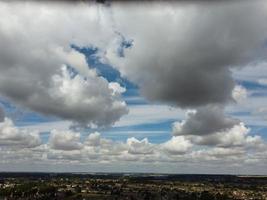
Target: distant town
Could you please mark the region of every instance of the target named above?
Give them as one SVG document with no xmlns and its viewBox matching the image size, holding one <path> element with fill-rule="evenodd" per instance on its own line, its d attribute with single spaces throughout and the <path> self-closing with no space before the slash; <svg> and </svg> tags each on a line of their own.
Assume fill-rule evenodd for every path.
<svg viewBox="0 0 267 200">
<path fill-rule="evenodd" d="M 259 176 L 245 176 L 223 175 L 177 175 L 155 174 L 82 174 L 60 173 L 0 173 L 0 200 L 48 200 L 76 200 L 103 199 L 118 200 L 122 199 L 135 200 L 222 200 L 267 200 L 267 177 Z"/>
</svg>

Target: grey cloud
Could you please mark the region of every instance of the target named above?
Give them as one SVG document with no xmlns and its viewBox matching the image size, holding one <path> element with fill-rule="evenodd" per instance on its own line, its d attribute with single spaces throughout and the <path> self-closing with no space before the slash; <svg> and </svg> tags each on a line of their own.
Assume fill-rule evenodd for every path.
<svg viewBox="0 0 267 200">
<path fill-rule="evenodd" d="M 225 2 L 221 4 L 204 4 L 196 2 L 180 4 L 175 2 L 150 4 L 148 10 L 145 4 L 134 4 L 127 7 L 127 16 L 123 11 L 124 5 L 116 4 L 112 6 L 114 25 L 125 37 L 133 40 L 133 47 L 124 50 L 124 57 L 118 57 L 115 50 L 120 42 L 117 38 L 109 47 L 105 55 L 108 62 L 118 69 L 121 73 L 139 86 L 142 95 L 151 101 L 169 104 L 183 108 L 197 109 L 195 113 L 190 113 L 185 121 L 175 124 L 173 134 L 191 136 L 197 144 L 201 145 L 230 147 L 244 144 L 245 137 L 234 138 L 235 134 L 231 132 L 226 140 L 221 132 L 230 131 L 234 126 L 239 124 L 239 120 L 224 115 L 224 108 L 229 102 L 240 101 L 246 97 L 246 91 L 236 87 L 232 74 L 232 69 L 239 69 L 251 63 L 266 60 L 264 45 L 267 37 L 267 6 L 266 1 L 259 1 Z M 238 143 L 239 138 L 242 142 Z"/>
<path fill-rule="evenodd" d="M 198 108 L 195 112 L 188 112 L 187 115 L 187 119 L 181 122 L 175 122 L 173 125 L 173 134 L 176 135 L 207 135 L 226 130 L 230 129 L 235 125 L 239 123 L 239 120 L 229 117 L 225 117 L 223 107 L 214 105 L 210 105 L 208 106 Z"/>
<path fill-rule="evenodd" d="M 117 40 L 112 44 L 108 50 L 106 56 L 109 62 L 119 69 L 121 73 L 139 86 L 141 90 L 142 95 L 155 102 L 162 102 L 183 107 L 193 107 L 216 103 L 224 104 L 233 101 L 232 92 L 235 84 L 230 71 L 231 67 L 239 67 L 261 59 L 267 59 L 264 56 L 263 44 L 267 37 L 267 26 L 265 22 L 267 18 L 266 5 L 265 1 L 244 1 L 240 2 L 226 2 L 222 4 L 210 4 L 194 3 L 182 4 L 171 2 L 165 4 L 157 2 L 149 5 L 149 10 L 145 5 L 141 4 L 127 5 L 127 13 L 122 11 L 125 11 L 124 5 L 116 4 L 112 6 L 116 28 L 123 34 L 134 41 L 132 48 L 125 50 L 125 57 L 120 58 L 116 56 Z"/>
<path fill-rule="evenodd" d="M 0 123 L 4 121 L 5 115 L 5 114 L 4 110 L 0 107 Z"/>
</svg>

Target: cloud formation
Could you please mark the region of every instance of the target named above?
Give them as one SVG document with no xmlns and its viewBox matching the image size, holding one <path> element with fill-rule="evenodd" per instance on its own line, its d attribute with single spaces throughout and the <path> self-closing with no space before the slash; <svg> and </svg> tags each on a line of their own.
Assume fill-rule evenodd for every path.
<svg viewBox="0 0 267 200">
<path fill-rule="evenodd" d="M 23 148 L 33 148 L 38 146 L 41 145 L 41 139 L 38 132 L 30 132 L 26 130 L 21 130 L 19 129 L 14 125 L 12 120 L 8 118 L 5 118 L 4 121 L 0 122 L 0 148 L 3 147 L 10 147 L 18 149 Z"/>
<path fill-rule="evenodd" d="M 152 154 L 153 152 L 153 145 L 149 143 L 147 138 L 145 138 L 142 140 L 140 140 L 140 141 L 135 138 L 132 137 L 132 138 L 127 139 L 127 142 L 126 142 L 129 147 L 128 152 L 128 153 L 133 154 Z"/>
<path fill-rule="evenodd" d="M 124 101 L 120 99 L 120 94 L 125 91 L 120 87 L 118 83 L 110 83 L 103 77 L 98 76 L 95 70 L 90 68 L 87 63 L 84 55 L 71 48 L 71 45 L 91 46 L 95 45 L 101 48 L 113 37 L 113 33 L 108 26 L 102 24 L 106 19 L 97 19 L 99 15 L 97 11 L 99 9 L 95 5 L 65 4 L 56 3 L 48 4 L 45 2 L 6 2 L 0 1 L 0 45 L 6 47 L 0 50 L 0 94 L 5 98 L 35 111 L 48 115 L 56 116 L 60 118 L 67 119 L 84 126 L 110 126 L 128 112 Z M 71 6 L 71 10 L 68 14 L 65 12 Z M 105 30 L 101 29 L 105 26 Z"/>
<path fill-rule="evenodd" d="M 183 136 L 173 136 L 170 140 L 162 144 L 163 149 L 167 151 L 168 153 L 173 154 L 183 154 L 189 151 L 192 146 L 192 143 Z"/>
<path fill-rule="evenodd" d="M 78 150 L 82 148 L 82 144 L 80 142 L 80 135 L 79 133 L 75 133 L 71 131 L 62 131 L 52 130 L 50 136 L 49 141 L 49 145 L 50 145 L 52 149 L 69 151 L 74 150 Z"/>
<path fill-rule="evenodd" d="M 119 120 L 127 111 L 125 103 L 120 99 L 120 95 L 124 90 L 113 83 L 109 83 L 103 77 L 99 77 L 94 70 L 89 68 L 83 55 L 71 48 L 72 44 L 83 47 L 94 46 L 99 48 L 101 60 L 111 63 L 124 76 L 138 85 L 143 96 L 152 101 L 165 103 L 185 108 L 194 108 L 211 104 L 225 104 L 233 100 L 232 93 L 235 84 L 230 69 L 234 67 L 239 67 L 263 58 L 263 44 L 266 38 L 267 28 L 265 21 L 267 17 L 265 1 L 252 2 L 215 4 L 188 3 L 182 4 L 171 2 L 167 4 L 161 3 L 151 3 L 149 10 L 146 4 L 129 4 L 125 13 L 124 4 L 114 3 L 109 7 L 78 4 L 11 3 L 1 2 L 1 27 L 0 32 L 1 38 L 0 45 L 8 47 L 0 51 L 1 64 L 0 93 L 7 98 L 31 109 L 45 114 L 57 116 L 84 125 L 108 126 Z M 124 49 L 123 56 L 118 55 L 118 49 L 122 48 L 121 44 L 125 38 L 121 35 L 133 41 L 132 47 Z M 78 74 L 71 76 L 63 65 L 74 69 Z M 71 11 L 68 16 L 65 11 L 71 5 Z M 249 9 L 252 17 L 248 16 L 245 11 Z M 15 77 L 19 72 L 20 76 L 16 78 L 8 78 Z M 41 23 L 43 28 L 37 28 Z M 14 20 L 5 20 L 10 17 Z M 147 17 L 142 17 L 145 12 Z M 36 16 L 34 20 L 30 16 Z"/>
<path fill-rule="evenodd" d="M 226 130 L 228 130 L 234 126 L 235 125 L 239 123 L 239 120 L 229 117 L 225 117 L 223 107 L 220 106 L 210 105 L 209 106 L 201 107 L 196 110 L 197 111 L 192 111 L 187 113 L 187 119 L 180 122 L 175 122 L 173 125 L 173 135 L 207 135 Z"/>
<path fill-rule="evenodd" d="M 83 166 L 90 167 L 97 166 L 98 171 L 106 167 L 115 171 L 119 170 L 116 166 L 122 165 L 126 164 L 128 170 L 131 171 L 133 166 L 141 167 L 146 165 L 151 170 L 156 166 L 166 166 L 162 169 L 157 168 L 158 171 L 171 169 L 177 172 L 185 165 L 187 172 L 193 172 L 194 167 L 199 168 L 199 170 L 217 168 L 223 164 L 224 170 L 233 167 L 237 170 L 238 165 L 241 170 L 245 163 L 247 167 L 257 167 L 264 163 L 266 159 L 267 146 L 259 136 L 251 136 L 248 129 L 242 124 L 236 126 L 227 132 L 216 133 L 221 134 L 217 139 L 218 142 L 214 143 L 212 148 L 211 143 L 207 146 L 207 141 L 203 142 L 206 136 L 174 136 L 165 142 L 159 143 L 152 143 L 146 138 L 142 139 L 130 138 L 125 141 L 118 141 L 107 139 L 97 132 L 89 134 L 83 142 L 80 138 L 80 133 L 71 131 L 59 131 L 55 130 L 51 132 L 49 142 L 37 145 L 32 145 L 17 151 L 16 144 L 9 145 L 4 148 L 0 145 L 0 164 L 13 164 L 17 162 L 21 164 L 30 163 L 38 166 L 42 165 L 47 166 L 64 166 L 66 163 L 72 170 L 77 167 Z M 62 170 L 67 170 L 65 165 Z M 197 137 L 203 137 L 197 141 Z M 205 144 L 206 148 L 200 148 Z M 172 168 L 167 167 L 172 166 Z"/>
<path fill-rule="evenodd" d="M 111 45 L 106 54 L 108 61 L 124 75 L 135 83 L 140 87 L 141 93 L 151 101 L 168 103 L 182 107 L 194 107 L 217 103 L 224 104 L 232 101 L 232 91 L 235 84 L 230 71 L 231 67 L 239 67 L 264 58 L 263 44 L 266 39 L 267 31 L 267 26 L 265 22 L 267 18 L 266 6 L 266 2 L 262 1 L 253 1 L 253 3 L 247 1 L 245 2 L 226 2 L 222 4 L 211 3 L 205 4 L 195 2 L 186 4 L 181 4 L 173 2 L 166 4 L 157 3 L 153 4 L 149 4 L 149 8 L 142 4 L 127 5 L 127 13 L 123 12 L 124 8 L 122 4 L 115 4 L 112 8 L 116 28 L 129 38 L 133 40 L 133 46 L 125 51 L 125 57 L 118 57 L 115 50 L 118 41 Z M 246 14 L 249 9 L 250 15 Z"/>
<path fill-rule="evenodd" d="M 188 166 L 194 162 L 198 166 L 212 165 L 217 167 L 223 164 L 231 166 L 247 163 L 266 163 L 267 146 L 260 136 L 250 134 L 250 130 L 240 121 L 224 114 L 224 109 L 228 102 L 241 102 L 248 97 L 246 89 L 236 84 L 232 76 L 232 71 L 257 61 L 265 62 L 264 51 L 267 33 L 267 7 L 265 1 L 245 1 L 241 3 L 234 2 L 221 4 L 211 3 L 204 5 L 196 2 L 179 4 L 173 2 L 163 3 L 156 2 L 149 4 L 128 4 L 125 10 L 125 4 L 114 3 L 107 7 L 90 4 L 53 4 L 29 2 L 18 2 L 14 3 L 0 2 L 0 45 L 5 48 L 0 49 L 0 96 L 39 113 L 59 117 L 83 126 L 96 127 L 104 127 L 112 125 L 116 122 L 118 127 L 151 123 L 174 120 L 181 116 L 181 110 L 176 109 L 168 110 L 162 105 L 147 105 L 131 106 L 131 115 L 123 121 L 118 120 L 129 111 L 120 95 L 127 90 L 114 82 L 109 82 L 88 65 L 84 55 L 72 48 L 72 44 L 79 47 L 95 47 L 99 50 L 98 55 L 100 61 L 109 63 L 125 77 L 140 87 L 141 93 L 148 100 L 186 109 L 193 109 L 183 121 L 174 123 L 172 137 L 160 143 L 151 142 L 148 138 L 131 137 L 123 141 L 107 139 L 97 132 L 91 133 L 83 140 L 82 133 L 64 129 L 49 131 L 49 141 L 41 141 L 38 131 L 23 130 L 15 126 L 11 119 L 6 118 L 0 107 L 0 163 L 31 161 L 28 163 L 49 164 L 78 164 L 125 163 L 134 164 L 138 163 L 167 164 L 174 163 L 176 168 L 178 163 Z M 126 48 L 121 44 L 129 39 L 133 44 Z M 260 72 L 259 84 L 265 85 L 264 78 Z"/>
<path fill-rule="evenodd" d="M 261 137 L 256 135 L 254 136 L 248 135 L 248 134 L 250 130 L 246 127 L 245 127 L 244 123 L 239 123 L 232 128 L 228 130 L 220 131 L 209 135 L 195 136 L 188 136 L 187 139 L 188 139 L 193 143 L 199 145 L 215 146 L 227 148 L 240 147 L 258 147 L 263 143 L 263 141 Z"/>
<path fill-rule="evenodd" d="M 238 103 L 247 97 L 246 90 L 236 84 L 232 76 L 232 69 L 239 69 L 251 63 L 266 60 L 264 43 L 267 37 L 267 26 L 265 22 L 267 18 L 267 6 L 265 1 L 246 2 L 231 2 L 202 4 L 202 2 L 185 3 L 181 4 L 176 2 L 164 3 L 138 4 L 127 5 L 127 16 L 123 9 L 125 5 L 117 4 L 112 5 L 114 27 L 128 38 L 133 40 L 132 47 L 124 50 L 124 56 L 118 56 L 116 50 L 121 42 L 118 38 L 111 43 L 105 55 L 107 61 L 116 68 L 126 77 L 138 85 L 142 95 L 152 102 L 158 102 L 185 108 L 195 109 L 196 113 L 189 113 L 186 121 L 175 123 L 174 135 L 204 135 L 229 130 L 240 121 L 224 115 L 224 108 L 228 103 L 236 101 Z M 246 13 L 248 9 L 251 16 Z"/>
</svg>

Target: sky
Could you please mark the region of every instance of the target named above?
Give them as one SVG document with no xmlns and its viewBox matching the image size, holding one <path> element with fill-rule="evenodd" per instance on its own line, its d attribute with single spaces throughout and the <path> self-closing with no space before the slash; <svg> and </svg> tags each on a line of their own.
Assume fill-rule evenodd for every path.
<svg viewBox="0 0 267 200">
<path fill-rule="evenodd" d="M 0 171 L 82 172 L 139 172 L 162 173 L 255 174 L 267 174 L 267 44 L 267 4 L 266 0 L 244 1 L 225 1 L 216 2 L 198 1 L 156 1 L 148 2 L 132 1 L 127 3 L 120 1 L 109 1 L 103 4 L 90 1 L 67 2 L 63 1 L 0 1 Z"/>
</svg>

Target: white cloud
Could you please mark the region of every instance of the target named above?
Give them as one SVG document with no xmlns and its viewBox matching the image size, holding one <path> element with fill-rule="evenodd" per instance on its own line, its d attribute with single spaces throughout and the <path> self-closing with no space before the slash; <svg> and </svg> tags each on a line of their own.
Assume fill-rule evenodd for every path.
<svg viewBox="0 0 267 200">
<path fill-rule="evenodd" d="M 86 140 L 85 143 L 86 145 L 91 146 L 99 146 L 100 144 L 100 142 L 101 136 L 99 132 L 95 132 L 90 134 L 89 135 Z"/>
<path fill-rule="evenodd" d="M 128 152 L 128 153 L 133 154 L 152 154 L 153 152 L 153 145 L 149 143 L 147 138 L 142 139 L 144 140 L 139 140 L 133 137 L 130 138 L 126 140 L 128 141 L 126 142 L 129 147 Z"/>
<path fill-rule="evenodd" d="M 126 90 L 126 88 L 119 86 L 121 85 L 116 82 L 110 82 L 109 84 L 109 88 L 112 89 L 113 93 L 113 95 L 119 95 L 125 92 Z"/>
<path fill-rule="evenodd" d="M 0 147 L 3 146 L 5 146 L 17 148 L 33 148 L 38 146 L 41 145 L 41 140 L 38 132 L 28 132 L 28 130 L 23 129 L 19 129 L 15 126 L 14 125 L 11 119 L 7 118 L 5 118 L 4 121 L 0 122 Z"/>
<path fill-rule="evenodd" d="M 238 103 L 242 102 L 247 98 L 248 94 L 247 90 L 241 85 L 236 85 L 233 90 L 232 93 L 232 95 L 235 101 Z"/>
<path fill-rule="evenodd" d="M 63 132 L 55 130 L 52 130 L 50 136 L 49 140 L 49 144 L 52 149 L 59 150 L 63 150 L 67 151 L 78 150 L 82 148 L 82 145 L 80 141 L 80 133 L 76 133 L 71 131 L 63 131 Z"/>
<path fill-rule="evenodd" d="M 262 144 L 264 143 L 260 136 L 252 136 L 248 135 L 248 134 L 250 130 L 249 130 L 242 122 L 234 126 L 231 129 L 219 132 L 214 133 L 209 135 L 199 136 L 189 136 L 188 139 L 189 139 L 195 144 L 202 145 L 215 146 L 227 148 L 238 147 L 249 147 L 256 148 Z"/>
<path fill-rule="evenodd" d="M 62 75 L 54 75 L 52 78 L 52 82 L 53 86 L 48 90 L 48 95 L 52 97 L 55 104 L 50 104 L 45 106 L 49 113 L 54 113 L 63 117 L 70 120 L 74 119 L 78 122 L 85 125 L 96 125 L 100 126 L 111 125 L 123 115 L 127 113 L 126 104 L 122 101 L 118 99 L 120 94 L 118 90 L 114 91 L 112 87 L 111 90 L 109 84 L 104 78 L 88 77 L 85 79 L 80 76 L 76 76 L 73 78 L 71 78 L 67 71 L 67 67 L 62 67 Z M 60 105 L 61 106 L 56 106 L 54 105 Z"/>
<path fill-rule="evenodd" d="M 57 47 L 54 49 L 54 53 L 60 58 L 65 61 L 65 65 L 66 64 L 73 67 L 84 77 L 92 77 L 96 76 L 96 71 L 92 69 L 88 70 L 88 68 L 89 68 L 84 55 L 72 49 L 66 49 L 64 51 L 63 47 Z"/>
<path fill-rule="evenodd" d="M 188 152 L 191 148 L 193 146 L 191 142 L 183 136 L 173 136 L 170 140 L 162 144 L 163 149 L 167 151 L 168 153 L 173 154 L 182 154 Z"/>
<path fill-rule="evenodd" d="M 125 102 L 120 99 L 120 95 L 123 90 L 117 83 L 110 83 L 104 78 L 97 75 L 95 70 L 88 66 L 84 55 L 71 48 L 71 45 L 84 46 L 95 46 L 102 49 L 116 36 L 111 27 L 106 26 L 105 18 L 99 18 L 103 12 L 98 12 L 99 7 L 94 4 L 84 4 L 74 3 L 73 5 L 67 4 L 39 2 L 0 2 L 0 45 L 7 48 L 0 50 L 0 94 L 7 99 L 33 110 L 47 115 L 51 115 L 72 121 L 80 125 L 91 126 L 110 126 L 123 115 L 128 113 Z M 72 67 L 78 74 L 74 77 L 71 76 L 65 65 Z"/>
<path fill-rule="evenodd" d="M 80 140 L 80 133 L 70 131 L 64 132 L 54 130 L 50 135 L 50 139 L 48 142 L 33 148 L 24 148 L 17 151 L 10 146 L 5 148 L 1 147 L 0 158 L 1 165 L 10 165 L 18 162 L 21 164 L 28 162 L 38 166 L 42 165 L 49 167 L 46 169 L 51 169 L 56 166 L 63 166 L 67 164 L 69 170 L 77 170 L 79 167 L 84 166 L 83 170 L 97 169 L 101 170 L 105 166 L 114 171 L 118 170 L 117 165 L 126 165 L 130 172 L 135 166 L 139 168 L 145 164 L 148 171 L 152 170 L 154 166 L 166 166 L 163 169 L 157 168 L 161 172 L 172 166 L 173 172 L 183 172 L 178 170 L 185 170 L 184 172 L 193 172 L 193 169 L 205 170 L 204 169 L 210 170 L 216 168 L 220 168 L 223 164 L 224 170 L 229 169 L 231 173 L 231 167 L 241 167 L 245 164 L 254 167 L 260 167 L 263 162 L 267 163 L 266 157 L 263 153 L 267 148 L 266 143 L 263 142 L 259 136 L 253 136 L 249 135 L 249 130 L 243 125 L 234 127 L 230 132 L 222 132 L 218 143 L 214 146 L 210 144 L 204 148 L 200 148 L 200 144 L 196 144 L 196 141 L 188 136 L 175 136 L 163 143 L 152 143 L 146 138 L 139 140 L 135 138 L 130 138 L 124 142 L 120 142 L 104 138 L 97 132 L 89 134 L 87 138 L 83 141 Z M 61 170 L 65 171 L 67 168 L 63 167 Z M 186 169 L 182 168 L 187 165 Z"/>
</svg>

